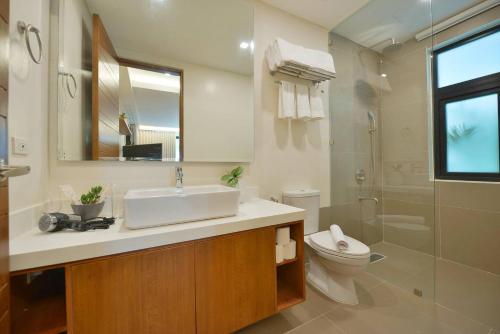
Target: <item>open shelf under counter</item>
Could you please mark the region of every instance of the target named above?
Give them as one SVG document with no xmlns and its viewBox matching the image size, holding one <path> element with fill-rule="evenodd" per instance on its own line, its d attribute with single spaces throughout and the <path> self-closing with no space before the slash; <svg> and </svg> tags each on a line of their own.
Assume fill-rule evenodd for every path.
<svg viewBox="0 0 500 334">
<path fill-rule="evenodd" d="M 279 263 L 276 263 L 276 265 L 277 267 L 285 265 L 292 263 L 293 263 L 299 260 L 299 259 L 300 258 L 296 257 L 292 259 L 285 260 Z"/>
<path fill-rule="evenodd" d="M 286 227 L 290 227 L 290 238 L 296 241 L 296 252 L 297 256 L 294 259 L 286 260 L 276 264 L 277 303 L 276 307 L 278 312 L 298 304 L 305 300 L 305 272 L 304 249 L 304 231 L 303 220 L 281 225 L 276 228 Z"/>
<path fill-rule="evenodd" d="M 11 276 L 11 321 L 12 333 L 21 334 L 54 334 L 65 333 L 67 330 L 66 307 L 65 282 L 65 273 L 64 268 L 58 268 L 40 272 L 35 272 Z"/>
</svg>

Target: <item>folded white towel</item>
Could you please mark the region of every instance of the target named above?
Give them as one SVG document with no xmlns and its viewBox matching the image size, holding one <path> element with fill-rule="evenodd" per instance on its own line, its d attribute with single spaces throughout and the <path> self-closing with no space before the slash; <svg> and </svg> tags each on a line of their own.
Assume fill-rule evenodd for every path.
<svg viewBox="0 0 500 334">
<path fill-rule="evenodd" d="M 276 66 L 284 66 L 285 62 L 289 62 L 304 66 L 307 66 L 307 58 L 305 48 L 301 46 L 288 42 L 280 38 L 278 38 L 274 41 L 273 46 L 275 56 Z"/>
<path fill-rule="evenodd" d="M 296 113 L 297 107 L 296 109 L 295 88 L 295 84 L 285 81 L 281 81 L 279 87 L 279 95 L 278 118 L 281 119 L 293 119 L 297 118 Z"/>
<path fill-rule="evenodd" d="M 346 250 L 350 247 L 341 229 L 338 225 L 334 224 L 330 226 L 331 236 L 333 241 L 336 245 L 339 250 Z"/>
<path fill-rule="evenodd" d="M 308 64 L 315 70 L 327 74 L 335 74 L 335 68 L 333 58 L 330 53 L 318 50 L 311 49 L 307 49 L 307 60 Z"/>
<path fill-rule="evenodd" d="M 309 91 L 307 86 L 297 84 L 296 87 L 296 94 L 297 114 L 297 118 L 301 120 L 309 120 L 311 117 L 311 112 L 309 98 Z"/>
<path fill-rule="evenodd" d="M 322 73 L 326 75 L 330 75 L 335 74 L 335 69 L 332 55 L 330 53 L 318 50 L 310 49 L 289 42 L 278 37 L 267 49 L 265 54 L 266 56 L 269 68 L 272 72 L 276 71 L 278 67 L 283 67 L 286 69 L 287 65 L 292 65 L 297 67 Z"/>
<path fill-rule="evenodd" d="M 311 113 L 311 119 L 321 119 L 325 117 L 323 103 L 319 86 L 311 86 L 313 87 L 309 87 L 309 94 Z"/>
</svg>

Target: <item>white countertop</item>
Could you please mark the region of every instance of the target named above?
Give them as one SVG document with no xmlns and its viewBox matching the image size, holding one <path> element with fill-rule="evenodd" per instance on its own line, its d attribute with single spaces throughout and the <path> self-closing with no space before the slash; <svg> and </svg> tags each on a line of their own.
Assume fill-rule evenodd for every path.
<svg viewBox="0 0 500 334">
<path fill-rule="evenodd" d="M 20 235 L 10 240 L 10 270 L 15 271 L 75 261 L 171 244 L 201 239 L 215 236 L 290 222 L 305 219 L 305 210 L 265 200 L 255 200 L 241 205 L 237 216 L 136 230 L 129 229 L 124 226 L 123 221 L 119 220 L 107 230 L 100 230 L 84 232 L 79 232 L 67 230 L 54 233 L 45 233 L 35 229 Z"/>
</svg>

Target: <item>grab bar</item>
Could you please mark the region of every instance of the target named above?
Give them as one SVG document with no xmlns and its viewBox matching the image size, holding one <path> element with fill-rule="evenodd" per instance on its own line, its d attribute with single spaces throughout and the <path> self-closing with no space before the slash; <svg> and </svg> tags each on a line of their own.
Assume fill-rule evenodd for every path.
<svg viewBox="0 0 500 334">
<path fill-rule="evenodd" d="M 18 21 L 17 26 L 20 33 L 24 35 L 26 45 L 31 58 L 36 64 L 40 64 L 42 57 L 43 50 L 42 45 L 40 34 L 40 30 L 32 25 L 26 23 L 22 21 Z M 39 52 L 38 57 L 35 57 L 31 45 L 29 33 L 34 33 L 37 39 Z"/>
</svg>

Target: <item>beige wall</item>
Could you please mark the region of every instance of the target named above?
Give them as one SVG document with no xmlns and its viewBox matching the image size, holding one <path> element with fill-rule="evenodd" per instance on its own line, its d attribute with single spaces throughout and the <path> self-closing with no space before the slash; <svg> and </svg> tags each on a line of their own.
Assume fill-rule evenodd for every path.
<svg viewBox="0 0 500 334">
<path fill-rule="evenodd" d="M 438 182 L 436 184 L 437 196 L 436 201 L 439 224 L 440 253 L 443 258 L 458 262 L 476 268 L 500 275 L 500 184 L 494 183 Z M 461 24 L 439 34 L 435 40 L 436 45 L 500 18 L 500 5 Z"/>
<path fill-rule="evenodd" d="M 46 48 L 43 56 L 41 65 L 37 65 L 29 58 L 23 37 L 18 33 L 17 26 L 18 20 L 22 20 L 40 28 L 43 40 L 47 42 L 49 25 L 48 16 L 41 13 L 48 13 L 48 1 L 17 0 L 10 3 L 10 52 L 9 87 L 9 113 L 8 120 L 10 145 L 10 137 L 15 136 L 27 139 L 29 154 L 25 156 L 13 155 L 10 150 L 9 159 L 12 165 L 31 165 L 31 174 L 11 179 L 9 189 L 11 220 L 11 224 L 19 226 L 38 218 L 41 204 L 46 201 L 48 186 L 48 147 L 47 143 L 48 121 L 48 101 L 47 88 L 48 66 L 48 54 Z"/>
<path fill-rule="evenodd" d="M 498 200 L 500 196 L 500 184 L 494 184 L 438 181 L 434 184 L 429 177 L 430 156 L 429 132 L 428 83 L 426 48 L 439 44 L 479 27 L 500 17 L 500 7 L 496 7 L 437 35 L 434 40 L 428 38 L 421 42 L 410 40 L 398 52 L 383 54 L 384 64 L 392 91 L 382 95 L 381 102 L 383 135 L 382 140 L 384 180 L 384 213 L 420 216 L 425 219 L 425 223 L 429 228 L 427 235 L 423 232 L 405 235 L 397 231 L 384 229 L 384 240 L 431 254 L 436 254 L 444 258 L 500 275 L 500 244 L 498 240 L 500 233 L 500 209 Z M 421 238 L 420 243 L 415 245 L 415 238 Z"/>
<path fill-rule="evenodd" d="M 254 83 L 255 125 L 255 157 L 252 163 L 246 165 L 245 180 L 247 184 L 259 185 L 262 198 L 280 197 L 284 188 L 309 187 L 321 189 L 321 206 L 330 206 L 329 146 L 328 142 L 329 130 L 328 118 L 308 123 L 280 121 L 276 118 L 278 88 L 268 71 L 264 56 L 265 47 L 278 36 L 307 47 L 328 50 L 328 33 L 325 29 L 256 1 L 254 17 L 255 29 Z M 36 72 L 36 76 L 24 79 L 19 85 L 13 84 L 12 88 L 16 90 L 17 96 L 11 98 L 11 114 L 20 113 L 25 115 L 10 119 L 11 131 L 28 135 L 32 141 L 32 154 L 26 158 L 14 162 L 33 165 L 34 171 L 28 178 L 15 180 L 11 188 L 12 208 L 23 209 L 45 200 L 47 185 L 49 178 L 51 198 L 59 198 L 58 185 L 69 183 L 80 191 L 96 183 L 115 183 L 119 192 L 123 192 L 132 187 L 159 186 L 174 185 L 174 169 L 172 164 L 160 163 L 60 162 L 56 160 L 54 140 L 47 144 L 47 131 L 53 132 L 57 129 L 54 117 L 54 104 L 50 105 L 50 125 L 47 126 L 49 83 L 48 66 L 46 61 L 42 66 L 29 65 L 31 70 Z M 186 184 L 218 183 L 220 176 L 235 165 L 226 163 L 184 163 Z M 24 0 L 15 2 L 25 6 L 22 17 L 36 23 L 44 21 L 44 44 L 48 45 L 48 24 L 49 14 L 48 1 L 40 0 Z M 50 146 L 50 176 L 47 178 L 47 147 Z M 37 117 L 36 121 L 24 122 L 25 117 Z M 325 104 L 328 109 L 328 100 L 325 95 Z M 15 18 L 10 28 L 14 30 Z M 28 220 L 20 218 L 19 224 Z M 25 98 L 28 91 L 30 99 Z"/>
<path fill-rule="evenodd" d="M 381 179 L 380 164 L 380 130 L 374 134 L 375 173 L 371 176 L 370 165 L 371 155 L 368 111 L 373 112 L 378 120 L 380 119 L 380 90 L 383 86 L 383 82 L 378 74 L 379 66 L 379 58 L 378 54 L 339 35 L 331 33 L 330 38 L 330 51 L 334 57 L 337 71 L 337 77 L 331 84 L 330 91 L 331 99 L 330 104 L 332 119 L 332 133 L 333 143 L 331 155 L 332 181 L 332 194 L 331 221 L 327 225 L 334 223 L 342 227 L 345 233 L 368 244 L 372 244 L 382 240 L 382 230 L 381 225 L 377 223 L 377 212 L 381 207 L 370 201 L 361 202 L 357 199 L 360 195 L 381 197 L 378 191 Z M 357 184 L 355 177 L 356 169 L 365 169 L 367 179 L 361 187 Z M 375 178 L 375 187 L 373 193 L 369 187 Z"/>
<path fill-rule="evenodd" d="M 405 225 L 384 224 L 384 236 L 384 241 L 433 255 L 435 254 L 434 182 L 430 179 L 430 167 L 429 123 L 432 117 L 428 107 L 430 100 L 428 89 L 427 49 L 433 45 L 430 38 L 419 43 L 412 39 L 404 43 L 402 48 L 396 51 L 387 51 L 382 54 L 381 71 L 386 72 L 390 90 L 383 92 L 381 96 L 381 116 L 382 132 L 381 141 L 383 161 L 383 199 L 384 223 L 391 220 L 397 223 L 398 219 L 392 219 L 387 216 L 404 216 L 411 221 L 423 223 L 421 227 Z"/>
</svg>

